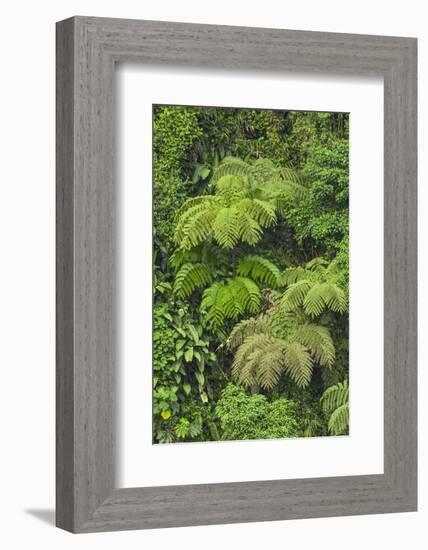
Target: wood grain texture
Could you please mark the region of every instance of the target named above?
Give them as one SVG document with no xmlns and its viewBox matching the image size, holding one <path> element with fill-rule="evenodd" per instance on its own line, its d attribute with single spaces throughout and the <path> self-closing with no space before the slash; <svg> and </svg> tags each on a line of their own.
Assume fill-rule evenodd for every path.
<svg viewBox="0 0 428 550">
<path fill-rule="evenodd" d="M 72 530 L 74 525 L 74 440 L 73 433 L 74 411 L 74 351 L 73 347 L 74 321 L 73 307 L 74 285 L 73 275 L 74 257 L 73 229 L 74 223 L 73 207 L 74 201 L 74 168 L 74 110 L 73 106 L 74 84 L 74 24 L 59 25 L 56 40 L 56 59 L 57 63 L 56 82 L 57 105 L 56 114 L 56 289 L 56 466 L 56 514 L 57 525 L 65 529 Z"/>
<path fill-rule="evenodd" d="M 416 400 L 416 39 L 405 38 L 112 19 L 77 17 L 57 23 L 57 525 L 72 532 L 84 532 L 288 519 L 295 518 L 409 511 L 416 510 L 417 491 Z M 115 252 L 115 207 L 113 105 L 115 62 L 190 66 L 253 71 L 335 72 L 341 74 L 375 74 L 384 76 L 385 102 L 385 207 L 385 268 L 384 289 L 385 379 L 384 474 L 361 476 L 166 487 L 115 489 L 114 482 Z"/>
</svg>

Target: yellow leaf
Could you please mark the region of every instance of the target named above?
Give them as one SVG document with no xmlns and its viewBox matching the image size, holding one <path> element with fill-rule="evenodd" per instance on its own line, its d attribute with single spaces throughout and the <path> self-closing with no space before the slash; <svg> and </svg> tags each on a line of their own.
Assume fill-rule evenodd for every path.
<svg viewBox="0 0 428 550">
<path fill-rule="evenodd" d="M 162 411 L 161 415 L 164 420 L 168 420 L 170 418 L 171 414 L 172 413 L 168 410 L 164 411 Z"/>
</svg>

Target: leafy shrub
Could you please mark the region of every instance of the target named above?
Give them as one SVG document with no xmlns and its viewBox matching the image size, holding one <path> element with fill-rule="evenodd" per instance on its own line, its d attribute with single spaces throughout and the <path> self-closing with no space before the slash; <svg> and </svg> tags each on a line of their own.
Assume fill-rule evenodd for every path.
<svg viewBox="0 0 428 550">
<path fill-rule="evenodd" d="M 308 192 L 302 199 L 297 206 L 289 209 L 286 216 L 288 223 L 294 228 L 297 241 L 303 247 L 306 241 L 313 242 L 316 246 L 319 254 L 335 254 L 341 241 L 347 236 L 349 224 L 348 199 L 348 184 L 349 180 L 348 165 L 349 144 L 347 140 L 337 139 L 322 145 L 314 145 L 308 155 L 308 159 L 303 171 L 304 176 L 311 182 Z"/>
<path fill-rule="evenodd" d="M 232 384 L 228 384 L 222 393 L 216 407 L 216 413 L 220 419 L 223 440 L 268 439 L 294 437 L 298 435 L 298 426 L 295 416 L 295 404 L 291 401 L 283 398 L 270 402 L 263 394 L 247 395 L 243 389 Z"/>
<path fill-rule="evenodd" d="M 210 388 L 205 377 L 205 369 L 210 369 L 217 357 L 210 350 L 202 319 L 195 320 L 189 313 L 189 306 L 170 301 L 156 306 L 154 310 L 153 357 L 153 394 L 154 438 L 161 442 L 170 442 L 179 439 L 195 437 L 202 432 L 201 407 L 193 406 L 195 402 L 203 405 L 209 401 Z"/>
<path fill-rule="evenodd" d="M 171 243 L 174 216 L 177 208 L 185 201 L 187 188 L 185 176 L 183 177 L 192 144 L 200 137 L 201 132 L 195 111 L 184 107 L 157 106 L 154 110 L 153 155 L 153 191 L 156 208 L 154 208 L 154 225 L 158 241 L 168 247 Z"/>
</svg>

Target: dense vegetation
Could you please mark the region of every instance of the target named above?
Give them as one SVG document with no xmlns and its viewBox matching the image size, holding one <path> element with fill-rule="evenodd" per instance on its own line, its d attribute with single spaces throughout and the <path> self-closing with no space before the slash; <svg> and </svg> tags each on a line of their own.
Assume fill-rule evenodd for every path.
<svg viewBox="0 0 428 550">
<path fill-rule="evenodd" d="M 335 435 L 348 433 L 348 115 L 339 113 L 291 112 L 224 108 L 158 106 L 154 108 L 153 154 L 154 230 L 153 441 L 157 443 Z"/>
</svg>

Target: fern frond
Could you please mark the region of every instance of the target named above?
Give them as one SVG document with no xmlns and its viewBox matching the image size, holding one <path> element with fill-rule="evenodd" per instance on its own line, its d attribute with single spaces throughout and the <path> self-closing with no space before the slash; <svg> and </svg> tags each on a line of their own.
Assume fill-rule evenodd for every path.
<svg viewBox="0 0 428 550">
<path fill-rule="evenodd" d="M 212 225 L 210 223 L 210 232 L 212 228 L 213 236 L 221 247 L 230 249 L 234 247 L 238 241 L 240 233 L 239 226 L 239 217 L 236 208 L 232 207 L 223 208 L 217 212 L 216 216 Z"/>
<path fill-rule="evenodd" d="M 301 280 L 307 279 L 307 272 L 304 267 L 299 266 L 297 267 L 293 267 L 285 269 L 282 275 L 282 282 L 284 286 L 289 286 Z"/>
<path fill-rule="evenodd" d="M 277 383 L 282 372 L 286 372 L 298 387 L 306 387 L 310 382 L 315 364 L 322 366 L 330 367 L 334 362 L 335 354 L 334 346 L 329 331 L 324 327 L 310 324 L 296 325 L 296 318 L 292 319 L 292 315 L 288 314 L 282 324 L 278 322 L 274 308 L 254 318 L 242 321 L 235 326 L 227 342 L 230 349 L 235 352 L 233 367 L 234 375 L 240 383 L 247 387 L 256 383 L 263 388 L 270 389 Z"/>
<path fill-rule="evenodd" d="M 235 320 L 245 313 L 256 313 L 260 307 L 260 290 L 256 283 L 249 278 L 241 277 L 237 277 L 228 280 L 226 284 L 216 283 L 207 288 L 204 292 L 201 303 L 201 309 L 207 311 L 207 318 L 209 322 L 214 329 L 218 329 L 226 318 Z"/>
<path fill-rule="evenodd" d="M 313 360 L 308 349 L 297 341 L 294 341 L 287 345 L 285 349 L 285 368 L 287 372 L 299 388 L 300 387 L 306 387 L 310 382 L 313 370 Z"/>
<path fill-rule="evenodd" d="M 272 320 L 269 316 L 261 314 L 261 315 L 240 321 L 233 329 L 228 337 L 227 344 L 230 349 L 234 351 L 250 336 L 260 333 L 273 336 L 275 326 Z"/>
<path fill-rule="evenodd" d="M 321 257 L 316 257 L 306 263 L 306 269 L 311 270 L 317 270 L 322 269 L 328 266 L 328 262 L 325 258 Z"/>
<path fill-rule="evenodd" d="M 207 241 L 191 249 L 186 250 L 179 248 L 174 251 L 169 260 L 171 266 L 177 270 L 185 263 L 202 263 L 214 268 L 218 271 L 226 262 L 226 257 L 223 250 L 214 243 Z"/>
<path fill-rule="evenodd" d="M 283 372 L 286 371 L 296 384 L 300 387 L 306 387 L 311 380 L 313 368 L 313 360 L 307 348 L 298 342 L 288 343 L 284 340 L 261 333 L 250 336 L 237 348 L 232 368 L 233 375 L 239 383 L 248 388 L 255 384 L 265 389 L 272 389 L 278 382 Z"/>
<path fill-rule="evenodd" d="M 209 203 L 216 200 L 215 196 L 211 195 L 199 195 L 201 196 L 192 197 L 188 198 L 181 206 L 175 214 L 174 223 L 176 225 L 182 216 L 190 210 L 194 212 L 198 211 L 198 208 L 206 208 Z"/>
<path fill-rule="evenodd" d="M 343 273 L 336 264 L 332 267 L 334 260 L 329 263 L 323 258 L 315 258 L 306 264 L 305 268 L 299 267 L 286 269 L 282 275 L 282 282 L 288 287 L 282 299 L 282 306 L 284 309 L 295 310 L 299 307 L 303 307 L 304 312 L 311 317 L 317 317 L 326 309 L 339 313 L 346 313 L 348 306 L 347 294 L 341 286 L 344 282 L 346 286 L 348 281 L 344 280 Z"/>
<path fill-rule="evenodd" d="M 248 177 L 251 172 L 251 168 L 246 162 L 239 158 L 235 157 L 225 157 L 219 165 L 214 171 L 211 181 L 215 185 L 219 179 L 226 175 L 230 175 Z"/>
<path fill-rule="evenodd" d="M 283 180 L 279 178 L 275 178 L 261 186 L 259 188 L 265 198 L 280 200 L 284 201 L 284 205 L 288 205 L 295 203 L 295 201 L 303 198 L 307 195 L 308 191 L 306 187 L 298 183 Z"/>
<path fill-rule="evenodd" d="M 281 174 L 278 169 L 270 159 L 264 158 L 258 158 L 251 167 L 251 174 L 254 180 L 259 183 L 263 183 L 271 181 L 276 178 Z"/>
<path fill-rule="evenodd" d="M 260 349 L 257 356 L 257 382 L 260 387 L 267 390 L 271 390 L 278 382 L 284 371 L 284 348 L 280 345 L 272 345 L 264 349 Z"/>
<path fill-rule="evenodd" d="M 336 312 L 343 313 L 347 311 L 348 304 L 346 295 L 343 289 L 336 284 L 326 282 L 321 284 L 320 292 L 323 297 L 326 306 L 331 310 Z"/>
<path fill-rule="evenodd" d="M 303 302 L 303 306 L 306 313 L 312 317 L 319 316 L 322 312 L 326 304 L 325 303 L 324 297 L 321 291 L 321 284 L 315 284 L 309 289 L 304 298 Z"/>
<path fill-rule="evenodd" d="M 210 195 L 206 195 L 188 199 L 180 208 L 175 217 L 174 226 L 175 226 L 174 237 L 175 242 L 179 245 L 183 236 L 183 232 L 187 224 L 192 221 L 193 217 L 202 212 L 209 212 L 218 201 L 216 197 Z"/>
<path fill-rule="evenodd" d="M 249 208 L 249 213 L 255 220 L 260 226 L 265 228 L 270 227 L 276 223 L 276 215 L 274 206 L 271 202 L 254 198 Z"/>
<path fill-rule="evenodd" d="M 329 309 L 336 312 L 343 313 L 347 310 L 347 301 L 344 291 L 334 284 L 330 283 L 315 283 L 307 293 L 303 302 L 303 306 L 306 313 L 312 317 L 320 315 L 325 308 Z"/>
<path fill-rule="evenodd" d="M 243 304 L 245 311 L 255 314 L 259 310 L 261 295 L 258 285 L 251 279 L 246 277 L 239 276 L 230 280 L 229 285 L 231 287 L 231 291 Z"/>
<path fill-rule="evenodd" d="M 175 234 L 175 239 L 180 248 L 185 249 L 190 249 L 197 246 L 205 241 L 210 235 L 212 231 L 213 219 L 215 215 L 215 210 L 204 209 L 199 211 L 181 225 Z"/>
<path fill-rule="evenodd" d="M 348 433 L 349 425 L 349 388 L 348 381 L 345 380 L 327 388 L 321 398 L 321 402 L 324 412 L 330 415 L 328 426 L 329 432 L 335 435 L 342 435 Z"/>
<path fill-rule="evenodd" d="M 281 176 L 284 181 L 291 182 L 295 184 L 303 185 L 303 181 L 301 177 L 298 172 L 289 167 L 285 166 L 285 167 L 280 167 L 279 172 Z"/>
<path fill-rule="evenodd" d="M 239 227 L 239 236 L 240 240 L 247 243 L 252 246 L 256 244 L 260 239 L 262 235 L 262 229 L 258 223 L 246 212 L 241 212 L 238 219 Z"/>
<path fill-rule="evenodd" d="M 232 367 L 232 373 L 239 383 L 248 388 L 256 384 L 265 389 L 270 389 L 277 384 L 284 369 L 284 341 L 270 337 L 265 334 L 256 334 L 246 338 L 244 342 L 237 350 Z"/>
<path fill-rule="evenodd" d="M 293 338 L 309 349 L 314 358 L 321 366 L 332 367 L 335 359 L 335 349 L 329 330 L 325 327 L 318 325 L 310 324 L 298 325 Z"/>
<path fill-rule="evenodd" d="M 247 297 L 247 295 L 243 293 L 243 289 L 238 285 L 236 283 L 229 280 L 225 288 L 223 299 L 223 309 L 225 318 L 231 319 L 235 320 L 242 316 L 245 311 L 245 305 L 244 301 Z"/>
<path fill-rule="evenodd" d="M 182 265 L 175 277 L 173 289 L 178 298 L 185 298 L 191 295 L 196 290 L 212 283 L 216 274 L 214 270 L 208 265 L 200 263 L 195 264 L 187 263 Z"/>
<path fill-rule="evenodd" d="M 310 281 L 304 280 L 299 280 L 288 288 L 283 295 L 280 301 L 280 308 L 286 311 L 293 311 L 303 304 L 306 296 L 311 287 Z"/>
<path fill-rule="evenodd" d="M 340 382 L 326 389 L 323 394 L 321 398 L 321 403 L 325 412 L 330 413 L 339 407 L 343 405 L 349 401 L 349 387 L 348 382 L 346 379 L 344 382 Z"/>
<path fill-rule="evenodd" d="M 267 259 L 257 255 L 248 255 L 239 264 L 237 268 L 238 275 L 248 276 L 255 280 L 256 280 L 273 288 L 277 288 L 280 284 L 281 274 L 277 266 Z"/>
<path fill-rule="evenodd" d="M 229 174 L 225 174 L 218 179 L 215 183 L 216 187 L 217 194 L 226 194 L 240 196 L 246 196 L 250 190 L 248 180 L 246 176 L 240 176 Z"/>
<path fill-rule="evenodd" d="M 328 424 L 328 428 L 330 433 L 334 435 L 343 435 L 348 432 L 349 422 L 349 404 L 345 403 L 334 410 L 330 417 Z"/>
<path fill-rule="evenodd" d="M 207 320 L 213 328 L 219 327 L 223 324 L 225 316 L 223 304 L 224 299 L 225 287 L 223 283 L 218 282 L 213 284 L 204 291 L 200 306 L 201 310 L 207 310 Z"/>
<path fill-rule="evenodd" d="M 174 239 L 180 249 L 189 250 L 206 241 L 210 241 L 213 237 L 221 247 L 231 249 L 240 241 L 254 245 L 261 239 L 262 229 L 275 225 L 277 221 L 277 213 L 284 213 L 287 204 L 280 198 L 288 194 L 294 197 L 298 195 L 299 177 L 289 169 L 278 169 L 269 159 L 259 159 L 252 164 L 246 162 L 238 158 L 226 157 L 215 170 L 211 179 L 211 184 L 215 190 L 215 194 L 189 198 L 178 211 L 175 220 Z"/>
</svg>

